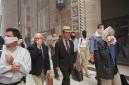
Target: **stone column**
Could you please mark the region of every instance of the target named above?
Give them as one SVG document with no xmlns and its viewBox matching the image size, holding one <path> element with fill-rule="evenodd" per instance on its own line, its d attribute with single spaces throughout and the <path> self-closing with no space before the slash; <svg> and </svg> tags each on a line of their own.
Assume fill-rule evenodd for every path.
<svg viewBox="0 0 129 85">
<path fill-rule="evenodd" d="M 2 33 L 4 33 L 5 29 L 9 27 L 14 27 L 18 28 L 18 12 L 17 8 L 18 8 L 17 4 L 17 0 L 12 0 L 14 1 L 10 0 L 2 0 Z"/>
<path fill-rule="evenodd" d="M 31 32 L 31 36 L 33 36 L 38 30 L 38 20 L 37 22 L 38 18 L 37 20 L 38 16 L 37 11 L 38 10 L 37 7 L 37 1 L 39 0 L 29 0 L 30 12 L 30 23 L 28 23 L 28 30 L 32 31 Z"/>
</svg>

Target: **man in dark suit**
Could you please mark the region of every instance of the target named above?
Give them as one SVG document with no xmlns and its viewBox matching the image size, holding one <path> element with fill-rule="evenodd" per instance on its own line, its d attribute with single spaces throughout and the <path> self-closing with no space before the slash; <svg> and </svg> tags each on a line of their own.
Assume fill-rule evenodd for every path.
<svg viewBox="0 0 129 85">
<path fill-rule="evenodd" d="M 64 26 L 63 28 L 63 32 L 62 35 L 63 33 L 63 38 L 62 39 L 57 41 L 55 48 L 55 53 L 56 57 L 55 55 L 56 59 L 56 69 L 59 70 L 60 69 L 63 75 L 63 78 L 62 85 L 70 85 L 70 76 L 73 66 L 75 60 L 74 57 L 74 46 L 72 41 L 68 39 L 70 39 L 70 34 L 71 30 L 69 26 Z"/>
<path fill-rule="evenodd" d="M 0 49 L 1 51 L 4 43 L 4 40 L 2 36 L 0 36 Z"/>
<path fill-rule="evenodd" d="M 42 34 L 38 33 L 36 33 L 34 37 L 34 44 L 30 45 L 28 48 L 29 51 L 31 56 L 32 62 L 32 69 L 30 73 L 31 75 L 32 73 L 32 76 L 36 84 L 37 85 L 43 85 L 46 73 L 50 73 L 50 64 L 48 50 L 48 45 L 47 47 L 44 43 L 45 39 L 43 35 L 42 37 Z"/>
<path fill-rule="evenodd" d="M 0 36 L 0 58 L 1 56 L 1 52 L 3 48 L 4 42 L 4 40 L 2 36 Z"/>
</svg>

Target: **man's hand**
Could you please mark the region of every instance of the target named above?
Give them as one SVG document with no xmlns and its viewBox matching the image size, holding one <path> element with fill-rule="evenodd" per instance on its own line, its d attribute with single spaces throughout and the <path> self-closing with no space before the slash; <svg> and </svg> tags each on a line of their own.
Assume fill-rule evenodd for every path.
<svg viewBox="0 0 129 85">
<path fill-rule="evenodd" d="M 48 69 L 47 74 L 51 74 L 51 70 L 49 70 Z"/>
<path fill-rule="evenodd" d="M 90 62 L 93 63 L 94 63 L 94 55 L 93 54 L 89 54 L 91 55 L 90 58 Z"/>
<path fill-rule="evenodd" d="M 50 79 L 52 79 L 51 70 L 48 70 L 47 73 L 47 77 Z"/>
<path fill-rule="evenodd" d="M 14 60 L 14 59 L 10 53 L 6 54 L 5 56 L 7 63 L 12 64 Z"/>
<path fill-rule="evenodd" d="M 107 40 L 108 45 L 110 45 L 115 39 L 111 37 Z"/>
<path fill-rule="evenodd" d="M 14 72 L 19 71 L 19 70 L 21 66 L 20 64 L 15 64 L 11 66 L 11 72 Z"/>
</svg>

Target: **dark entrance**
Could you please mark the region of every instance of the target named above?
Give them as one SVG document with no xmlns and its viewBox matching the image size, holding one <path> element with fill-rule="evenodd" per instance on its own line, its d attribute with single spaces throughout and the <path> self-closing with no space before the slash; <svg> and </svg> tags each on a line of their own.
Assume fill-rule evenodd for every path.
<svg viewBox="0 0 129 85">
<path fill-rule="evenodd" d="M 129 4 L 128 5 L 129 1 L 127 0 L 101 0 L 102 17 L 102 21 L 105 25 L 107 28 L 107 26 L 111 26 L 115 29 L 117 40 L 118 41 L 120 45 L 120 49 L 117 50 L 119 50 L 118 63 L 129 65 L 129 32 L 128 34 L 129 28 Z"/>
</svg>

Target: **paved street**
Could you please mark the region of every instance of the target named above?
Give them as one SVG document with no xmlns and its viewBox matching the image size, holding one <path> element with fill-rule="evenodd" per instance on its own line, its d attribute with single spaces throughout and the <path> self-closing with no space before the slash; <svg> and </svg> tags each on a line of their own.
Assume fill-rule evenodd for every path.
<svg viewBox="0 0 129 85">
<path fill-rule="evenodd" d="M 89 65 L 89 67 L 93 70 L 89 70 L 90 72 L 91 75 L 92 73 L 91 78 L 88 78 L 84 77 L 84 80 L 80 82 L 74 81 L 71 77 L 71 85 L 96 85 L 96 81 L 94 77 L 95 77 L 95 73 L 96 74 L 94 70 L 94 66 L 93 65 Z M 127 78 L 129 78 L 129 67 L 127 66 L 118 65 L 118 66 L 120 73 L 126 75 Z M 54 85 L 61 85 L 62 77 L 61 71 L 60 73 L 59 71 L 60 76 L 60 80 L 58 80 L 54 79 Z M 29 81 L 28 80 L 27 85 L 35 85 L 33 82 L 33 81 L 29 75 L 29 79 L 28 77 Z M 53 73 L 52 74 L 53 76 Z M 44 85 L 45 85 L 45 84 L 44 83 Z"/>
<path fill-rule="evenodd" d="M 84 80 L 80 82 L 74 81 L 71 77 L 71 85 L 96 85 L 96 81 L 94 77 L 95 77 L 95 72 L 94 71 L 90 71 L 91 75 L 92 73 L 91 78 L 88 78 L 84 77 Z M 59 81 L 54 79 L 54 85 L 61 85 L 61 80 Z M 60 75 L 60 76 L 62 80 L 62 75 Z"/>
</svg>

